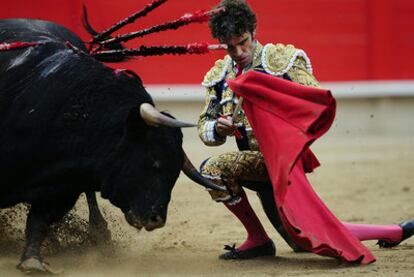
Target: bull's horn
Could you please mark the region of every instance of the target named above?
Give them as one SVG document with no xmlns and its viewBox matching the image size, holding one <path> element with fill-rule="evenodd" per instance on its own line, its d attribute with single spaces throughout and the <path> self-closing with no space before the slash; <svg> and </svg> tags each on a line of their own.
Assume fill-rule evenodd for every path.
<svg viewBox="0 0 414 277">
<path fill-rule="evenodd" d="M 143 119 L 148 125 L 157 126 L 161 125 L 171 127 L 181 128 L 186 127 L 194 127 L 198 125 L 182 122 L 173 118 L 167 116 L 158 111 L 157 109 L 150 104 L 146 103 L 144 103 L 140 105 L 140 114 Z"/>
<path fill-rule="evenodd" d="M 224 192 L 228 190 L 224 187 L 219 186 L 215 184 L 208 179 L 203 177 L 197 170 L 188 158 L 184 151 L 184 161 L 182 170 L 186 175 L 188 177 L 193 181 L 205 187 L 206 188 Z"/>
</svg>

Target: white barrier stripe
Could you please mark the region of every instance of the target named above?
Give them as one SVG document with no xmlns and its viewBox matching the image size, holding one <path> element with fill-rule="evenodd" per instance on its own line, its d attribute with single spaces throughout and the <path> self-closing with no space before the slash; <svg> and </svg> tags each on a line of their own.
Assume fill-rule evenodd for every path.
<svg viewBox="0 0 414 277">
<path fill-rule="evenodd" d="M 321 87 L 330 89 L 336 98 L 365 98 L 410 96 L 414 96 L 414 80 L 400 80 L 396 81 L 357 81 L 335 82 L 322 82 Z M 147 85 L 146 87 L 147 91 L 151 94 L 155 101 L 205 101 L 205 88 L 197 84 L 191 85 Z"/>
<path fill-rule="evenodd" d="M 399 81 L 358 81 L 336 82 L 324 82 L 320 85 L 324 88 L 329 88 L 332 92 L 335 97 L 342 98 L 352 98 L 375 97 L 382 97 L 405 96 L 414 96 L 414 80 L 403 80 Z"/>
</svg>

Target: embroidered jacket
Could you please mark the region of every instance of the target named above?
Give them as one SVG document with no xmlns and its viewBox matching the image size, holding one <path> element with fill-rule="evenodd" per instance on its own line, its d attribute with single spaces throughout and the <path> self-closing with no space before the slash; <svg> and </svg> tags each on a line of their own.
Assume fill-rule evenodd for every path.
<svg viewBox="0 0 414 277">
<path fill-rule="evenodd" d="M 226 138 L 221 137 L 216 133 L 215 128 L 216 121 L 221 115 L 226 116 L 232 116 L 235 107 L 238 101 L 237 97 L 229 87 L 226 80 L 235 78 L 237 71 L 235 64 L 228 54 L 221 60 L 217 60 L 215 64 L 205 76 L 202 84 L 207 90 L 205 102 L 205 106 L 199 117 L 198 126 L 199 136 L 206 145 L 213 146 L 224 144 Z M 255 70 L 290 80 L 297 83 L 309 86 L 319 87 L 318 81 L 313 77 L 311 64 L 309 59 L 304 51 L 296 48 L 292 45 L 274 44 L 268 44 L 263 47 L 258 41 L 254 51 L 253 61 L 250 67 L 244 69 L 243 73 L 251 70 Z M 248 121 L 242 109 L 239 114 L 235 123 L 243 138 L 236 140 L 240 150 L 259 150 L 258 145 Z"/>
</svg>

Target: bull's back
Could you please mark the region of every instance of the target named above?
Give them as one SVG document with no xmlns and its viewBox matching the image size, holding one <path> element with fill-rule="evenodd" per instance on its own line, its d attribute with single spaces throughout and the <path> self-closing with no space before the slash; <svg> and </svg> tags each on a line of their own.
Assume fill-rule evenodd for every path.
<svg viewBox="0 0 414 277">
<path fill-rule="evenodd" d="M 37 45 L 15 49 L 0 51 L 0 122 L 3 120 L 11 106 L 20 95 L 26 92 L 27 99 L 27 91 L 34 91 L 39 98 L 44 90 L 38 84 L 44 84 L 51 83 L 48 72 L 53 72 L 66 61 L 72 59 L 71 55 L 68 51 L 68 47 L 65 45 L 68 41 L 77 48 L 86 51 L 86 47 L 80 38 L 75 34 L 63 26 L 47 21 L 32 19 L 6 19 L 0 21 L 0 43 L 24 42 L 37 43 Z"/>
<path fill-rule="evenodd" d="M 68 110 L 78 97 L 77 94 L 87 92 L 87 89 L 81 89 L 88 83 L 81 79 L 87 74 L 85 68 L 92 67 L 102 67 L 92 58 L 71 49 L 64 44 L 68 41 L 79 49 L 86 51 L 86 48 L 80 38 L 64 27 L 48 21 L 25 19 L 8 19 L 0 21 L 0 43 L 7 42 L 35 42 L 39 45 L 4 51 L 0 51 L 0 127 L 8 131 L 0 133 L 0 142 L 7 143 L 11 141 L 16 141 L 15 137 L 28 140 L 32 143 L 41 139 L 38 133 L 46 134 L 55 132 L 55 126 L 62 116 Z M 94 75 L 103 76 L 98 73 Z"/>
<path fill-rule="evenodd" d="M 73 45 L 82 50 L 87 51 L 85 46 L 81 39 L 75 34 L 66 28 L 53 22 L 33 19 L 5 19 L 0 21 L 0 44 L 4 43 L 25 42 L 43 44 L 49 44 L 49 49 L 32 47 L 25 47 L 17 49 L 6 50 L 0 51 L 0 89 L 6 90 L 6 86 L 15 81 L 17 75 L 24 76 L 36 67 L 36 65 L 49 55 L 51 55 L 55 52 L 65 48 L 65 43 L 69 42 Z"/>
<path fill-rule="evenodd" d="M 86 47 L 80 38 L 74 33 L 61 25 L 48 21 L 33 19 L 25 19 L 15 18 L 0 20 L 0 43 L 7 42 L 21 41 L 38 42 L 51 40 L 63 43 L 67 41 L 86 52 Z"/>
</svg>

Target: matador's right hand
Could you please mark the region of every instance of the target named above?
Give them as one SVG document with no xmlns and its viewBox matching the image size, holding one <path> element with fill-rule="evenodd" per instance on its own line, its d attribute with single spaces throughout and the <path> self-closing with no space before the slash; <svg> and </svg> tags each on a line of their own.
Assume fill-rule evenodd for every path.
<svg viewBox="0 0 414 277">
<path fill-rule="evenodd" d="M 230 136 L 234 135 L 234 134 L 237 129 L 237 127 L 233 124 L 232 119 L 230 116 L 224 116 L 219 118 L 218 118 L 217 122 L 215 126 L 216 131 L 219 136 L 223 137 Z"/>
</svg>

